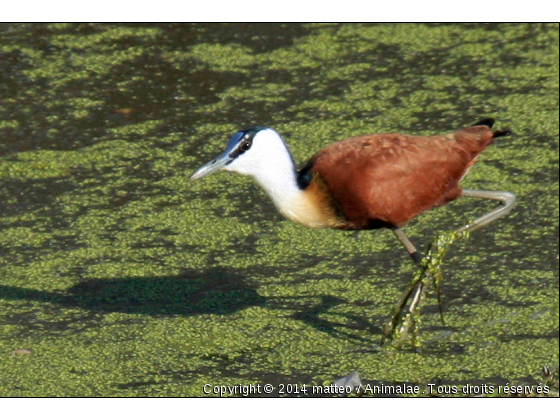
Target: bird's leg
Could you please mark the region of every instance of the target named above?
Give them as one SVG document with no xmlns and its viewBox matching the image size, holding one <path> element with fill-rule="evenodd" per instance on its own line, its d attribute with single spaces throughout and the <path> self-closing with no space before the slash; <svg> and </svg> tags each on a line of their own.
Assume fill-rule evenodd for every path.
<svg viewBox="0 0 560 420">
<path fill-rule="evenodd" d="M 406 336 L 414 321 L 411 317 L 406 321 L 407 316 L 413 317 L 421 301 L 425 289 L 424 278 L 427 286 L 431 281 L 435 281 L 441 313 L 438 282 L 441 282 L 441 274 L 437 267 L 447 247 L 463 233 L 474 231 L 510 213 L 516 198 L 514 194 L 509 192 L 480 191 L 465 189 L 462 194 L 463 196 L 501 201 L 503 205 L 476 219 L 471 223 L 457 230 L 454 235 L 441 235 L 431 243 L 428 252 L 428 258 L 422 265 L 422 256 L 400 228 L 392 229 L 395 235 L 403 245 L 415 263 L 419 268 L 412 283 L 407 289 L 397 304 L 390 324 L 386 332 L 383 340 L 391 334 L 395 333 L 397 326 L 401 325 L 399 333 Z M 404 308 L 408 300 L 412 300 L 405 316 Z"/>
<path fill-rule="evenodd" d="M 424 275 L 429 266 L 422 264 L 422 256 L 420 253 L 400 228 L 396 227 L 392 229 L 395 235 L 403 245 L 419 269 L 415 275 L 413 281 L 407 288 L 395 306 L 393 314 L 382 339 L 382 344 L 388 336 L 398 341 L 407 336 L 410 329 L 414 330 L 414 315 L 422 299 L 423 292 L 425 288 L 423 283 Z M 406 311 L 405 306 L 410 299 L 411 301 L 410 305 Z"/>
<path fill-rule="evenodd" d="M 476 219 L 471 223 L 457 230 L 457 232 L 471 232 L 484 226 L 510 213 L 516 200 L 516 195 L 510 192 L 492 191 L 482 191 L 466 189 L 463 189 L 462 196 L 468 197 L 497 200 L 497 201 L 501 201 L 503 205 Z"/>
<path fill-rule="evenodd" d="M 400 228 L 393 228 L 392 231 L 403 245 L 413 260 L 416 265 L 420 265 L 421 259 L 422 261 L 422 256 L 415 246 L 412 243 Z"/>
<path fill-rule="evenodd" d="M 483 191 L 464 189 L 461 196 L 495 200 L 503 202 L 503 206 L 499 207 L 484 215 L 476 219 L 471 223 L 457 230 L 457 232 L 471 232 L 489 224 L 498 219 L 510 213 L 516 200 L 516 195 L 510 192 L 492 191 Z M 415 264 L 419 266 L 422 260 L 422 255 L 412 243 L 400 228 L 393 228 L 392 231 L 403 245 L 413 260 Z"/>
<path fill-rule="evenodd" d="M 393 232 L 399 240 L 403 245 L 413 260 L 416 265 L 420 267 L 422 259 L 422 255 L 412 243 L 400 228 L 393 228 Z M 412 313 L 415 309 L 419 301 L 422 290 L 422 282 L 417 285 L 416 291 L 412 300 L 409 310 Z"/>
</svg>

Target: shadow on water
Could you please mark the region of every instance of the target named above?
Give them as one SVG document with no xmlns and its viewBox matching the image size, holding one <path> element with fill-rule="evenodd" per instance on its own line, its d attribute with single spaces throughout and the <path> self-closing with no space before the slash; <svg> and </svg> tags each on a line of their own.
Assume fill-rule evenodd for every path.
<svg viewBox="0 0 560 420">
<path fill-rule="evenodd" d="M 338 314 L 345 322 L 336 322 L 323 319 L 319 315 L 326 313 L 331 309 L 339 305 L 348 303 L 345 299 L 341 299 L 337 297 L 322 295 L 319 303 L 306 306 L 292 315 L 291 317 L 296 320 L 301 321 L 319 331 L 324 332 L 336 338 L 354 341 L 366 342 L 370 343 L 372 340 L 361 337 L 355 334 L 346 332 L 345 330 L 365 330 L 374 335 L 378 335 L 384 333 L 381 327 L 383 322 L 379 322 L 375 325 L 364 318 L 349 314 Z"/>
<path fill-rule="evenodd" d="M 84 280 L 72 287 L 62 291 L 47 292 L 19 287 L 4 286 L 0 285 L 0 298 L 15 301 L 31 301 L 47 303 L 67 308 L 78 308 L 99 313 L 119 312 L 123 313 L 153 315 L 195 315 L 212 313 L 226 315 L 250 306 L 261 305 L 266 301 L 252 287 L 246 284 L 241 276 L 219 267 L 200 272 L 196 271 L 187 271 L 177 276 L 112 278 L 106 279 L 93 278 Z"/>
<path fill-rule="evenodd" d="M 282 311 L 279 315 L 301 321 L 313 328 L 337 338 L 342 338 L 354 341 L 369 341 L 346 331 L 351 330 L 366 330 L 379 335 L 382 330 L 364 318 L 342 313 L 335 314 L 342 319 L 338 321 L 324 320 L 321 316 L 340 304 L 348 304 L 346 300 L 330 295 L 262 297 L 246 280 L 247 276 L 238 270 L 234 273 L 225 267 L 214 267 L 204 271 L 188 270 L 177 276 L 132 277 L 114 278 L 93 278 L 85 279 L 70 288 L 58 291 L 43 291 L 22 287 L 0 285 L 0 300 L 19 302 L 35 302 L 48 304 L 52 307 L 41 309 L 46 312 L 63 309 L 81 309 L 87 313 L 63 312 L 49 315 L 49 321 L 41 321 L 42 316 L 37 316 L 38 308 L 14 310 L 11 315 L 4 318 L 1 323 L 28 327 L 32 330 L 47 332 L 94 328 L 99 326 L 100 316 L 111 313 L 139 314 L 157 317 L 176 316 L 194 316 L 206 314 L 228 315 L 250 307 L 260 307 Z"/>
</svg>

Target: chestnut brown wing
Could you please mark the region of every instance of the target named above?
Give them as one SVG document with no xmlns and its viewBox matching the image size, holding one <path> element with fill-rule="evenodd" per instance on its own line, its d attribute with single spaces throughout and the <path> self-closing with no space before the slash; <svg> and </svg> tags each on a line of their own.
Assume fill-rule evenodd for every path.
<svg viewBox="0 0 560 420">
<path fill-rule="evenodd" d="M 349 229 L 369 229 L 386 226 L 402 226 L 414 217 L 428 209 L 442 205 L 458 197 L 462 191 L 458 184 L 478 155 L 493 140 L 493 134 L 489 127 L 482 126 L 463 129 L 448 135 L 423 137 L 398 134 L 379 134 L 354 137 L 331 145 L 317 153 L 312 159 L 312 171 L 322 179 L 347 220 Z"/>
</svg>

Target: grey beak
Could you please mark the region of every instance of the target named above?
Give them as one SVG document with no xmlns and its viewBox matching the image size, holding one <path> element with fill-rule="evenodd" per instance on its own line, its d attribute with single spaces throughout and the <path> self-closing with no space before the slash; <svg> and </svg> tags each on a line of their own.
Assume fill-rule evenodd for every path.
<svg viewBox="0 0 560 420">
<path fill-rule="evenodd" d="M 198 169 L 189 177 L 189 181 L 193 181 L 204 177 L 222 168 L 231 162 L 233 159 L 229 157 L 229 155 L 226 151 L 202 166 Z"/>
</svg>

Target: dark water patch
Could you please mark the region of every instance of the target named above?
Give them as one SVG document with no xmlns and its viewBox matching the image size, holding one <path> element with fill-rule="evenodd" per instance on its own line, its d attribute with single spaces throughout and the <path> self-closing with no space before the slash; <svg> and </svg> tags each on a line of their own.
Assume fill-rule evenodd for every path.
<svg viewBox="0 0 560 420">
<path fill-rule="evenodd" d="M 146 381 L 134 381 L 126 383 L 117 384 L 116 387 L 119 389 L 135 389 L 150 386 L 164 385 L 170 382 L 168 381 L 144 380 Z"/>
<path fill-rule="evenodd" d="M 263 53 L 272 51 L 280 48 L 292 46 L 295 40 L 311 33 L 314 30 L 301 23 L 278 23 L 274 24 L 260 23 L 228 23 L 224 24 L 208 23 L 198 23 L 188 25 L 192 29 L 190 38 L 193 44 L 201 42 L 210 42 L 226 44 L 229 43 L 235 43 L 243 45 L 250 48 L 257 53 Z M 186 32 L 187 26 L 183 24 L 175 26 L 175 36 L 171 35 L 170 38 L 174 45 L 181 42 Z"/>
<path fill-rule="evenodd" d="M 473 283 L 457 285 L 450 281 L 446 281 L 442 286 L 442 295 L 446 304 L 455 307 L 465 305 L 494 303 L 500 306 L 512 308 L 524 308 L 538 305 L 538 302 L 527 300 L 507 300 L 496 293 L 491 291 L 486 285 Z M 433 313 L 438 313 L 437 306 L 434 306 L 431 311 Z M 430 312 L 427 308 L 425 312 Z"/>
<path fill-rule="evenodd" d="M 499 342 L 514 342 L 520 340 L 541 340 L 539 339 L 548 340 L 559 340 L 559 331 L 552 331 L 548 333 L 538 334 L 509 334 L 506 336 L 498 336 Z"/>
<path fill-rule="evenodd" d="M 6 246 L 0 245 L 0 255 L 2 263 L 6 265 L 13 264 L 14 266 L 27 267 L 30 263 L 39 261 L 44 258 L 45 250 L 50 253 L 62 251 L 64 252 L 77 249 L 83 246 L 81 239 L 76 235 L 68 235 L 64 236 L 58 235 L 51 235 L 39 244 L 10 245 Z M 37 233 L 42 235 L 43 231 L 31 232 L 31 234 Z M 14 224 L 9 227 L 16 227 Z"/>
<path fill-rule="evenodd" d="M 7 335 L 20 338 L 23 337 L 36 336 L 37 334 L 54 336 L 79 334 L 89 329 L 98 328 L 103 319 L 102 314 L 88 313 L 82 313 L 62 314 L 58 311 L 51 308 L 45 309 L 43 308 L 30 311 L 23 309 L 15 309 L 14 312 L 4 317 L 0 325 L 7 325 L 23 327 L 15 331 L 13 330 Z M 3 286 L 0 286 L 0 296 L 3 292 Z"/>
<path fill-rule="evenodd" d="M 59 196 L 73 189 L 74 185 L 67 177 L 56 177 L 44 179 L 31 179 L 3 178 L 0 182 L 0 217 L 10 217 L 36 211 L 48 209 L 56 205 L 57 200 Z"/>
<path fill-rule="evenodd" d="M 188 112 L 195 106 L 180 101 L 181 96 L 197 96 L 197 105 L 217 101 L 217 93 L 229 86 L 236 75 L 186 71 L 175 68 L 162 57 L 167 50 L 161 42 L 165 37 L 165 32 L 157 38 L 144 39 L 135 46 L 134 37 L 124 37 L 112 43 L 110 49 L 104 43 L 87 45 L 82 49 L 57 47 L 45 48 L 35 39 L 48 40 L 41 35 L 50 32 L 43 24 L 27 28 L 19 27 L 17 40 L 12 37 L 12 44 L 21 48 L 39 49 L 44 53 L 40 59 L 45 66 L 58 65 L 62 62 L 77 72 L 83 71 L 90 72 L 89 77 L 78 77 L 70 78 L 63 74 L 50 74 L 38 79 L 31 79 L 21 75 L 28 69 L 33 68 L 34 63 L 15 49 L 0 58 L 4 68 L 3 77 L 10 90 L 5 92 L 3 110 L 5 117 L 16 122 L 16 126 L 0 130 L 1 139 L 0 154 L 13 153 L 26 150 L 46 149 L 69 150 L 91 145 L 103 138 L 113 138 L 107 130 L 158 118 L 166 121 L 157 131 L 162 137 L 171 132 L 181 131 L 195 120 L 193 114 L 188 119 Z M 89 70 L 86 64 L 79 64 L 81 58 L 86 58 L 95 63 L 95 58 L 104 54 L 115 57 L 115 64 L 111 63 L 104 71 Z M 57 36 L 80 36 L 77 26 L 70 25 L 67 29 L 57 31 Z M 135 48 L 141 48 L 144 52 L 118 63 L 120 51 L 124 54 Z M 94 33 L 101 34 L 113 28 L 109 25 L 97 25 Z"/>
<path fill-rule="evenodd" d="M 262 52 L 288 45 L 296 38 L 311 31 L 300 25 L 266 25 L 250 24 L 222 25 L 218 24 L 198 25 L 144 25 L 132 27 L 161 29 L 160 33 L 150 37 L 123 36 L 110 42 L 106 40 L 96 43 L 86 39 L 88 35 L 106 33 L 120 26 L 100 25 L 70 25 L 60 30 L 44 25 L 13 26 L 11 36 L 7 37 L 5 31 L 0 37 L 15 48 L 1 55 L 3 85 L 2 96 L 11 99 L 3 102 L 3 115 L 17 123 L 15 127 L 1 129 L 0 155 L 27 150 L 46 149 L 69 150 L 91 145 L 102 139 L 115 138 L 108 130 L 149 120 L 164 120 L 157 130 L 157 135 L 162 137 L 177 132 L 187 135 L 193 132 L 192 124 L 220 121 L 220 116 L 214 113 L 206 115 L 196 112 L 196 107 L 219 101 L 219 94 L 233 85 L 251 85 L 251 77 L 238 72 L 204 70 L 190 58 L 173 64 L 166 58 L 169 52 L 185 51 L 202 40 L 221 39 L 222 43 L 234 42 Z M 38 79 L 30 79 L 23 74 L 41 62 L 46 66 L 63 63 L 76 72 L 90 72 L 89 77 L 69 78 L 62 74 L 50 74 Z M 95 64 L 95 56 L 108 55 L 116 58 L 104 71 L 92 70 L 80 61 L 83 57 Z M 232 110 L 248 117 L 239 118 L 239 122 L 262 119 L 251 115 L 251 110 L 258 110 L 259 106 L 236 103 Z M 84 46 L 77 48 L 50 44 L 53 38 L 83 40 Z M 31 48 L 42 53 L 41 58 L 31 60 L 20 51 Z M 123 60 L 117 54 L 128 52 L 140 49 L 140 53 Z M 89 102 L 93 103 L 83 108 L 76 104 Z M 224 121 L 230 123 L 234 116 L 229 115 Z M 131 134 L 127 139 L 135 139 L 138 135 Z M 232 31 L 236 25 L 241 31 Z"/>
<path fill-rule="evenodd" d="M 262 53 L 289 46 L 293 44 L 295 39 L 311 33 L 313 29 L 304 24 L 296 23 L 278 23 L 274 24 L 262 23 L 126 23 L 118 25 L 134 28 L 159 28 L 165 35 L 159 42 L 164 46 L 187 50 L 193 46 L 202 43 L 240 44 L 252 49 L 257 53 Z M 100 26 L 94 25 L 96 29 Z"/>
</svg>

